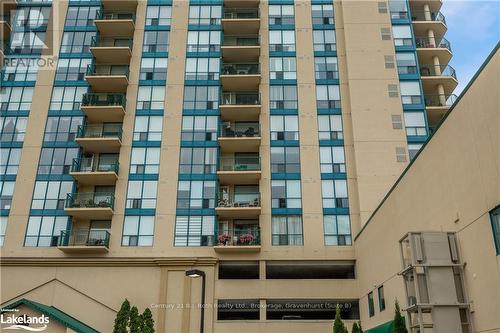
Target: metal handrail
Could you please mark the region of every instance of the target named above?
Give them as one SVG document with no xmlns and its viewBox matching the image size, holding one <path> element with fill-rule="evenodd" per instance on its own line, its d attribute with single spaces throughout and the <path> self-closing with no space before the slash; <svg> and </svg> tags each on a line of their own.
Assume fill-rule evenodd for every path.
<svg viewBox="0 0 500 333">
<path fill-rule="evenodd" d="M 420 70 L 421 76 L 450 76 L 456 79 L 457 79 L 455 69 L 449 65 L 445 66 L 439 65 L 420 65 Z"/>
<path fill-rule="evenodd" d="M 92 36 L 91 41 L 91 47 L 127 47 L 131 49 L 133 48 L 133 38 L 119 37 L 103 37 L 99 35 L 95 35 L 97 36 Z M 116 45 L 116 41 L 120 41 L 120 45 Z"/>
<path fill-rule="evenodd" d="M 252 123 L 250 122 L 246 124 L 245 128 L 238 129 L 234 128 L 233 124 L 229 123 L 223 123 L 220 128 L 221 129 L 220 134 L 221 137 L 256 137 L 260 135 L 260 123 Z"/>
<path fill-rule="evenodd" d="M 224 12 L 224 19 L 253 19 L 258 18 L 260 17 L 260 13 L 259 9 L 255 8 L 237 8 L 233 9 L 226 9 Z"/>
<path fill-rule="evenodd" d="M 250 227 L 244 227 L 240 230 L 230 229 L 223 230 L 219 230 L 216 235 L 219 246 L 253 246 L 261 244 L 260 235 L 260 227 L 256 226 Z"/>
<path fill-rule="evenodd" d="M 260 39 L 258 35 L 225 35 L 224 38 L 223 42 L 223 46 L 259 46 L 260 44 Z"/>
<path fill-rule="evenodd" d="M 110 235 L 109 231 L 105 230 L 91 229 L 77 229 L 70 231 L 61 231 L 61 235 L 58 241 L 58 246 L 102 246 L 109 247 Z"/>
<path fill-rule="evenodd" d="M 120 139 L 122 138 L 122 124 L 107 124 L 104 127 L 103 124 L 95 124 L 91 125 L 87 124 L 88 125 L 79 125 L 77 129 L 77 138 L 103 138 L 116 137 Z"/>
<path fill-rule="evenodd" d="M 412 10 L 411 15 L 412 13 L 412 20 L 415 21 L 432 21 L 441 22 L 445 24 L 446 24 L 446 20 L 444 15 L 439 11 L 438 12 L 434 12 L 422 10 Z"/>
<path fill-rule="evenodd" d="M 82 98 L 81 106 L 121 106 L 126 107 L 126 95 L 119 93 L 85 93 Z"/>
<path fill-rule="evenodd" d="M 428 95 L 426 94 L 424 98 L 425 100 L 425 104 L 426 106 L 435 107 L 444 107 L 444 106 L 448 107 L 454 104 L 456 101 L 458 97 L 454 94 L 449 95 L 447 96 L 442 94 L 438 95 Z"/>
<path fill-rule="evenodd" d="M 87 158 L 86 156 L 82 158 L 74 158 L 72 162 L 71 172 L 113 172 L 118 173 L 119 165 L 118 159 L 116 159 L 111 163 L 104 163 L 97 158 L 93 157 Z"/>
<path fill-rule="evenodd" d="M 78 192 L 76 193 L 68 193 L 65 205 L 66 208 L 109 208 L 114 209 L 114 199 L 115 201 L 114 193 L 96 192 L 97 193 L 87 192 Z"/>
<path fill-rule="evenodd" d="M 222 92 L 221 105 L 260 105 L 260 93 L 256 92 Z"/>
<path fill-rule="evenodd" d="M 218 207 L 230 208 L 231 207 L 260 207 L 260 193 L 245 193 L 246 196 L 251 197 L 250 199 L 240 200 L 236 200 L 235 197 L 234 193 L 231 195 L 226 199 L 223 198 L 223 194 L 219 193 Z"/>
<path fill-rule="evenodd" d="M 451 53 L 451 45 L 449 41 L 443 37 L 416 37 L 415 39 L 417 48 L 445 48 L 449 50 Z"/>
<path fill-rule="evenodd" d="M 129 73 L 130 71 L 129 66 L 119 65 L 114 66 L 108 65 L 97 65 L 94 63 L 88 65 L 86 73 L 87 76 L 120 76 L 124 75 L 128 78 L 129 77 Z M 122 68 L 122 70 L 117 73 L 113 71 L 117 69 L 115 68 Z"/>
<path fill-rule="evenodd" d="M 258 63 L 226 63 L 221 65 L 221 75 L 249 75 L 260 74 L 260 64 Z"/>
<path fill-rule="evenodd" d="M 230 157 L 221 157 L 219 171 L 257 171 L 261 170 L 260 158 L 258 156 L 252 157 L 238 157 L 236 158 L 232 156 Z"/>
<path fill-rule="evenodd" d="M 126 11 L 114 11 L 102 10 L 102 9 L 97 11 L 96 16 L 96 20 L 133 20 L 135 23 L 136 17 L 136 16 L 134 12 Z"/>
</svg>

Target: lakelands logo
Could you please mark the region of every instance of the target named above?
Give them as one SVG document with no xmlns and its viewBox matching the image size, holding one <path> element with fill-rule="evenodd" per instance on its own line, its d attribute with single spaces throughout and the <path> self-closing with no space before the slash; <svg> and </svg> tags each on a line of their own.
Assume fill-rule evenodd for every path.
<svg viewBox="0 0 500 333">
<path fill-rule="evenodd" d="M 17 316 L 13 314 L 0 314 L 0 325 L 10 325 L 6 327 L 2 327 L 2 331 L 5 330 L 25 330 L 31 332 L 41 332 L 47 329 L 47 324 L 49 324 L 49 318 L 43 314 L 39 317 L 24 315 Z"/>
</svg>

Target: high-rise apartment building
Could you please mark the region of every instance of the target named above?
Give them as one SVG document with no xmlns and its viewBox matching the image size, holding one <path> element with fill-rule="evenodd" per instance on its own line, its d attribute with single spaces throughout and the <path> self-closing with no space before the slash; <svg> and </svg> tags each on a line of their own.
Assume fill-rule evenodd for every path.
<svg viewBox="0 0 500 333">
<path fill-rule="evenodd" d="M 195 332 L 200 324 L 199 307 L 185 305 L 200 303 L 200 283 L 185 276 L 193 267 L 206 273 L 205 332 L 328 332 L 337 304 L 348 324 L 361 319 L 353 240 L 397 178 L 420 149 L 455 98 L 452 93 L 457 84 L 454 71 L 448 64 L 452 55 L 439 0 L 408 1 L 256 0 L 22 0 L 2 3 L 1 147 L 0 184 L 2 280 L 17 281 L 2 290 L 2 305 L 34 294 L 35 300 L 53 306 L 100 332 L 110 332 L 119 306 L 125 297 L 141 308 L 152 307 L 157 332 Z"/>
</svg>

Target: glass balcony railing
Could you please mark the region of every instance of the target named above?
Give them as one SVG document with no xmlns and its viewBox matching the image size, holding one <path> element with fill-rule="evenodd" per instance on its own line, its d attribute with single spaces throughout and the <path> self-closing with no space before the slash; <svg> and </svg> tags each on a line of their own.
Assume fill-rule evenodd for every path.
<svg viewBox="0 0 500 333">
<path fill-rule="evenodd" d="M 79 229 L 69 231 L 61 231 L 61 235 L 59 239 L 58 246 L 90 246 L 88 247 L 97 246 L 103 246 L 107 248 L 109 246 L 110 236 L 109 231 L 105 230 Z"/>
<path fill-rule="evenodd" d="M 129 77 L 129 66 L 125 65 L 102 65 L 90 64 L 87 68 L 86 75 L 89 76 L 124 76 Z"/>
<path fill-rule="evenodd" d="M 247 227 L 243 227 L 240 229 L 219 230 L 217 234 L 217 241 L 219 246 L 257 246 L 261 244 L 260 233 L 260 228 L 257 226 L 251 226 Z"/>
<path fill-rule="evenodd" d="M 259 10 L 256 8 L 237 8 L 233 9 L 227 10 L 224 13 L 224 18 L 227 19 L 252 19 L 259 18 L 260 16 Z"/>
<path fill-rule="evenodd" d="M 411 14 L 412 14 L 412 20 L 415 21 L 432 21 L 441 22 L 445 24 L 446 24 L 445 16 L 440 12 L 421 11 L 417 11 L 413 10 Z"/>
<path fill-rule="evenodd" d="M 414 39 L 416 40 L 416 47 L 419 48 L 445 48 L 449 50 L 451 53 L 451 46 L 450 42 L 443 37 L 418 37 Z"/>
<path fill-rule="evenodd" d="M 220 161 L 220 171 L 261 171 L 260 158 L 257 156 L 253 157 L 253 156 L 246 157 L 238 156 L 233 157 L 222 157 Z"/>
<path fill-rule="evenodd" d="M 95 193 L 83 192 L 79 192 L 77 193 L 68 193 L 65 205 L 66 208 L 109 208 L 114 209 L 114 199 L 115 201 L 114 193 L 99 192 Z"/>
<path fill-rule="evenodd" d="M 429 107 L 449 107 L 454 104 L 457 99 L 457 95 L 452 94 L 448 96 L 444 95 L 425 95 L 425 105 Z"/>
<path fill-rule="evenodd" d="M 89 172 L 87 173 L 96 172 L 113 172 L 118 173 L 119 164 L 117 159 L 105 160 L 101 160 L 91 157 L 89 158 L 75 158 L 72 163 L 71 172 Z"/>
<path fill-rule="evenodd" d="M 238 123 L 236 124 L 226 123 L 221 126 L 220 137 L 256 137 L 260 136 L 260 127 L 259 123 Z"/>
<path fill-rule="evenodd" d="M 96 124 L 94 125 L 82 125 L 78 126 L 77 133 L 77 138 L 117 138 L 122 139 L 122 124 Z"/>
<path fill-rule="evenodd" d="M 231 196 L 228 196 L 222 192 L 219 196 L 218 207 L 228 208 L 233 207 L 260 207 L 260 193 L 247 193 L 235 194 Z"/>
<path fill-rule="evenodd" d="M 222 65 L 221 74 L 224 75 L 251 75 L 260 74 L 260 65 L 257 63 L 230 63 L 228 64 L 224 64 Z"/>
<path fill-rule="evenodd" d="M 126 104 L 126 95 L 118 93 L 112 94 L 114 93 L 87 93 L 83 95 L 82 100 L 81 106 L 121 106 L 125 108 Z"/>
<path fill-rule="evenodd" d="M 236 36 L 232 36 L 228 35 L 230 36 L 224 36 L 223 46 L 259 46 L 260 44 L 260 40 L 258 35 L 240 36 L 241 35 Z"/>
<path fill-rule="evenodd" d="M 136 16 L 134 12 L 124 11 L 110 11 L 98 10 L 96 15 L 96 19 L 99 20 L 131 20 L 135 21 Z"/>
<path fill-rule="evenodd" d="M 91 40 L 91 47 L 128 47 L 128 48 L 132 49 L 133 45 L 133 39 L 131 38 L 117 37 L 104 37 L 97 35 L 99 36 L 93 36 Z"/>
<path fill-rule="evenodd" d="M 260 94 L 257 92 L 224 92 L 222 95 L 222 99 L 221 104 L 224 105 L 260 105 Z"/>
<path fill-rule="evenodd" d="M 455 79 L 457 79 L 455 69 L 452 67 L 448 65 L 449 66 L 431 65 L 422 65 L 421 64 L 420 69 L 421 76 L 450 76 L 454 78 Z"/>
</svg>

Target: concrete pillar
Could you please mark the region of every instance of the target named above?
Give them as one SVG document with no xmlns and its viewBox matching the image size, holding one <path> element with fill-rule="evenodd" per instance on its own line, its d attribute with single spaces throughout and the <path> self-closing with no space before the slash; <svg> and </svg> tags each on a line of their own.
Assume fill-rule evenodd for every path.
<svg viewBox="0 0 500 333">
<path fill-rule="evenodd" d="M 428 30 L 428 45 L 431 47 L 436 47 L 436 43 L 434 33 L 432 29 Z"/>
<path fill-rule="evenodd" d="M 445 106 L 446 104 L 446 98 L 444 88 L 442 84 L 438 84 L 437 88 L 438 92 L 440 105 Z"/>
<path fill-rule="evenodd" d="M 430 8 L 428 4 L 424 4 L 424 19 L 427 21 L 431 21 L 432 19 Z"/>
<path fill-rule="evenodd" d="M 434 75 L 439 76 L 440 76 L 442 72 L 441 69 L 439 58 L 437 56 L 433 56 L 434 74 Z"/>
</svg>

